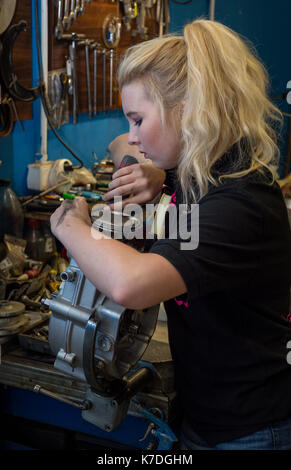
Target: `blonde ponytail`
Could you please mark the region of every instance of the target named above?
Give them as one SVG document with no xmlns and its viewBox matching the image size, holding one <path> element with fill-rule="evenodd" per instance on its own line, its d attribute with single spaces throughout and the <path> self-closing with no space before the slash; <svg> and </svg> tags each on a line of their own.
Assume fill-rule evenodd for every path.
<svg viewBox="0 0 291 470">
<path fill-rule="evenodd" d="M 128 49 L 118 69 L 118 81 L 120 87 L 137 80 L 141 80 L 149 99 L 160 107 L 162 123 L 166 122 L 167 117 L 173 115 L 172 111 L 183 105 L 181 128 L 182 150 L 179 156 L 178 174 L 185 202 L 197 201 L 207 193 L 210 183 L 217 185 L 225 178 L 237 178 L 257 169 L 261 171 L 267 168 L 273 180 L 278 176 L 276 172 L 278 152 L 273 124 L 281 121 L 281 113 L 267 97 L 268 78 L 264 67 L 244 41 L 232 30 L 217 22 L 200 19 L 186 25 L 183 36 L 168 35 L 139 44 Z M 248 143 L 250 164 L 246 167 L 241 160 L 233 171 L 218 177 L 212 171 L 215 163 L 235 144 L 241 142 L 242 138 Z M 193 190 L 193 180 L 198 188 L 198 193 Z M 240 159 L 245 158 L 245 153 L 241 151 Z"/>
</svg>

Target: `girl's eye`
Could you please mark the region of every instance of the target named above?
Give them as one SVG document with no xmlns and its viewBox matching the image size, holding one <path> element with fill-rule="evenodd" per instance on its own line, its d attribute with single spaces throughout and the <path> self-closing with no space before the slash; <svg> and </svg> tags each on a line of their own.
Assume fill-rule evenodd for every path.
<svg viewBox="0 0 291 470">
<path fill-rule="evenodd" d="M 134 123 L 135 126 L 140 126 L 142 122 L 142 119 L 138 119 L 140 120 L 136 120 Z"/>
</svg>

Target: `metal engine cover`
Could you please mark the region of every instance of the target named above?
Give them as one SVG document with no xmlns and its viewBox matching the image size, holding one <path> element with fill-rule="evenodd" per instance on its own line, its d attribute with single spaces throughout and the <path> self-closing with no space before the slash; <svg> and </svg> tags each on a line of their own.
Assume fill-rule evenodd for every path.
<svg viewBox="0 0 291 470">
<path fill-rule="evenodd" d="M 49 342 L 51 350 L 57 356 L 54 365 L 57 369 L 89 383 L 94 389 L 102 392 L 101 379 L 109 380 L 120 379 L 137 363 L 145 351 L 155 330 L 159 309 L 159 305 L 143 310 L 130 310 L 117 304 L 98 291 L 94 285 L 86 278 L 72 258 L 66 270 L 61 276 L 62 282 L 58 293 L 43 302 L 51 309 L 49 328 Z"/>
</svg>

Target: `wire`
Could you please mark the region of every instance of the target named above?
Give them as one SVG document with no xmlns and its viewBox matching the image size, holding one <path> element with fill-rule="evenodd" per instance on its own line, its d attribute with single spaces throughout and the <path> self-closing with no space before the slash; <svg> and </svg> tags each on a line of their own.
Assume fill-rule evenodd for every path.
<svg viewBox="0 0 291 470">
<path fill-rule="evenodd" d="M 61 143 L 71 154 L 80 164 L 80 166 L 73 166 L 73 169 L 81 169 L 84 165 L 82 161 L 63 140 L 56 130 L 52 122 L 47 103 L 45 92 L 45 85 L 43 75 L 43 69 L 41 61 L 40 44 L 39 37 L 40 39 L 39 28 L 39 21 L 38 8 L 37 4 L 38 0 L 34 0 L 35 12 L 36 36 L 37 51 L 37 55 L 39 74 L 40 96 L 44 111 L 47 118 L 49 124 L 54 134 Z"/>
</svg>

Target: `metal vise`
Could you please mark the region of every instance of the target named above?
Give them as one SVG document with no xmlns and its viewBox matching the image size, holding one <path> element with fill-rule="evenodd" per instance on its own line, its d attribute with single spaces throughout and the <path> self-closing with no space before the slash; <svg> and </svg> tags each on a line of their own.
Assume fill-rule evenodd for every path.
<svg viewBox="0 0 291 470">
<path fill-rule="evenodd" d="M 107 431 L 114 429 L 126 416 L 131 397 L 141 390 L 152 373 L 151 369 L 143 368 L 138 370 L 130 376 L 130 371 L 144 353 L 155 330 L 158 315 L 159 305 L 143 310 L 130 310 L 114 302 L 98 291 L 94 285 L 86 278 L 72 258 L 69 266 L 61 275 L 62 282 L 58 293 L 42 301 L 52 311 L 49 326 L 49 341 L 51 350 L 56 355 L 55 368 L 88 383 L 90 387 L 87 392 L 86 400 L 87 404 L 82 413 L 84 419 Z"/>
</svg>

